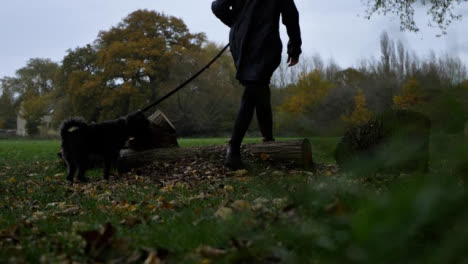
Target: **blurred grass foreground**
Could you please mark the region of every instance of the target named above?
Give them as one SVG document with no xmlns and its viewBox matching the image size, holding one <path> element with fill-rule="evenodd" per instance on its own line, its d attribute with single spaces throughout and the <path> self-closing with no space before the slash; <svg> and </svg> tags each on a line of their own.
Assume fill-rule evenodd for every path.
<svg viewBox="0 0 468 264">
<path fill-rule="evenodd" d="M 91 184 L 67 185 L 64 175 L 65 169 L 55 160 L 59 141 L 42 140 L 0 140 L 0 263 L 97 263 L 254 263 L 468 263 L 468 225 L 468 199 L 465 185 L 468 163 L 468 148 L 462 134 L 454 135 L 432 135 L 430 139 L 430 160 L 428 173 L 378 173 L 371 177 L 338 172 L 331 169 L 315 172 L 277 171 L 267 168 L 254 168 L 249 172 L 218 179 L 215 174 L 210 181 L 187 183 L 161 182 L 156 178 L 133 174 L 123 175 L 108 182 L 101 181 L 101 170 L 90 172 Z M 339 138 L 318 138 L 311 138 L 315 162 L 333 165 L 333 152 Z M 182 147 L 225 143 L 225 139 L 181 139 Z M 186 164 L 186 175 L 199 174 L 189 167 L 194 165 Z M 253 143 L 261 139 L 248 139 Z M 209 167 L 202 174 L 208 173 Z"/>
</svg>

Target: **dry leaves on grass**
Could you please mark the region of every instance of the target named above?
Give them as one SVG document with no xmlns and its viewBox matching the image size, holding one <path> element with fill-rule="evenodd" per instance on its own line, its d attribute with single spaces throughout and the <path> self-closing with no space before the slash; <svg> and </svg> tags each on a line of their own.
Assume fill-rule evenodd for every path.
<svg viewBox="0 0 468 264">
<path fill-rule="evenodd" d="M 133 250 L 131 250 L 131 243 L 129 239 L 121 238 L 116 238 L 116 229 L 110 223 L 106 223 L 100 230 L 91 230 L 78 233 L 85 239 L 86 245 L 84 250 L 87 257 L 94 262 L 109 263 L 140 263 L 155 264 L 164 263 L 164 259 L 169 255 L 169 251 L 161 248 L 159 249 L 150 249 L 144 248 Z M 125 221 L 138 221 L 135 219 L 131 220 L 126 218 Z"/>
<path fill-rule="evenodd" d="M 219 146 L 213 151 L 214 155 L 209 155 L 201 154 L 193 157 L 170 162 L 164 162 L 156 161 L 152 164 L 134 171 L 137 175 L 141 175 L 148 178 L 162 186 L 162 191 L 168 192 L 172 192 L 174 188 L 178 187 L 182 184 L 187 188 L 196 186 L 202 182 L 209 182 L 211 183 L 222 182 L 226 179 L 230 179 L 234 178 L 237 180 L 246 182 L 251 180 L 252 176 L 250 172 L 246 170 L 231 171 L 224 166 L 225 146 Z M 296 174 L 314 175 L 310 172 L 304 171 L 297 171 L 292 164 L 268 162 L 270 158 L 266 153 L 257 157 L 249 157 L 249 159 L 259 159 L 264 161 L 256 163 L 256 167 L 269 171 L 265 175 L 276 177 L 281 177 L 292 173 Z M 337 167 L 317 164 L 317 168 L 321 171 L 337 171 Z"/>
</svg>

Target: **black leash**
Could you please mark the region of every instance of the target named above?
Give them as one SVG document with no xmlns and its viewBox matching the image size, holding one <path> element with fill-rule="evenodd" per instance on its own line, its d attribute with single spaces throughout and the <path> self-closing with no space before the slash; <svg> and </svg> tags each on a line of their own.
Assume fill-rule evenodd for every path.
<svg viewBox="0 0 468 264">
<path fill-rule="evenodd" d="M 204 67 L 195 74 L 194 75 L 179 86 L 161 98 L 155 102 L 140 110 L 140 112 L 146 112 L 152 108 L 153 107 L 161 103 L 180 90 L 194 80 L 205 71 L 218 59 L 219 59 L 229 46 L 229 44 L 228 44 Z"/>
</svg>

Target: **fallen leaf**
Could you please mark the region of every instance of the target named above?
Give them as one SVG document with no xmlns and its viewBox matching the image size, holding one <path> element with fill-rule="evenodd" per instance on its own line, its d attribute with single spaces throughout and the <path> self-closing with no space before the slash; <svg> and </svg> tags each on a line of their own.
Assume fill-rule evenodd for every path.
<svg viewBox="0 0 468 264">
<path fill-rule="evenodd" d="M 285 176 L 285 173 L 284 173 L 280 171 L 274 171 L 272 174 L 272 176 L 277 177 L 281 177 Z"/>
<path fill-rule="evenodd" d="M 283 208 L 287 206 L 287 198 L 276 198 L 275 200 L 274 198 L 272 202 L 275 207 L 279 208 Z"/>
<path fill-rule="evenodd" d="M 93 230 L 77 233 L 85 240 L 86 244 L 84 252 L 90 259 L 95 261 L 102 262 L 108 262 L 109 258 L 122 257 L 126 255 L 129 247 L 129 242 L 124 239 L 116 239 L 115 237 L 116 229 L 110 223 L 106 223 L 100 230 Z"/>
<path fill-rule="evenodd" d="M 161 192 L 166 192 L 164 193 L 172 192 L 173 190 L 173 185 L 167 185 L 160 189 Z"/>
<path fill-rule="evenodd" d="M 231 240 L 233 247 L 239 250 L 240 249 L 245 249 L 249 248 L 252 244 L 253 242 L 250 240 L 239 240 L 233 237 Z"/>
<path fill-rule="evenodd" d="M 251 178 L 253 177 L 237 177 L 236 180 L 242 182 L 247 182 L 253 179 Z"/>
<path fill-rule="evenodd" d="M 33 222 L 35 222 L 41 220 L 45 220 L 47 218 L 47 214 L 46 216 L 45 212 L 39 211 L 37 211 L 33 213 L 31 219 L 29 219 Z"/>
<path fill-rule="evenodd" d="M 261 197 L 259 197 L 252 202 L 255 204 L 264 204 L 268 202 L 269 201 L 268 199 Z"/>
<path fill-rule="evenodd" d="M 221 207 L 214 213 L 215 217 L 225 220 L 231 217 L 233 212 L 231 208 L 225 207 Z"/>
<path fill-rule="evenodd" d="M 262 197 L 259 197 L 253 201 L 252 210 L 257 211 L 261 210 L 266 208 L 266 203 L 268 203 L 268 200 Z"/>
<path fill-rule="evenodd" d="M 76 232 L 77 231 L 82 230 L 87 226 L 86 223 L 75 221 L 72 224 L 71 229 Z"/>
<path fill-rule="evenodd" d="M 78 207 L 71 207 L 69 208 L 68 208 L 58 213 L 58 215 L 67 216 L 76 215 L 80 213 L 80 208 Z"/>
<path fill-rule="evenodd" d="M 330 214 L 341 215 L 345 213 L 345 209 L 342 203 L 339 199 L 336 199 L 334 202 L 328 205 L 324 208 L 325 211 Z"/>
<path fill-rule="evenodd" d="M 47 208 L 52 207 L 56 207 L 66 204 L 63 202 L 55 202 L 51 203 L 48 203 L 46 206 Z"/>
<path fill-rule="evenodd" d="M 229 172 L 228 175 L 236 177 L 244 177 L 248 176 L 248 170 L 244 169 L 240 170 L 234 171 L 233 172 Z"/>
<path fill-rule="evenodd" d="M 297 214 L 296 213 L 296 208 L 295 210 L 294 206 L 287 206 L 281 211 L 280 216 L 281 218 L 286 219 L 292 219 L 296 218 Z"/>
<path fill-rule="evenodd" d="M 161 259 L 158 256 L 157 252 L 154 251 L 150 251 L 148 255 L 148 256 L 144 262 L 144 264 L 158 264 L 162 263 Z"/>
<path fill-rule="evenodd" d="M 160 201 L 161 205 L 160 203 L 159 209 L 166 209 L 170 210 L 174 209 L 175 206 L 174 205 L 173 201 L 169 202 L 165 201 L 167 200 L 164 200 Z"/>
<path fill-rule="evenodd" d="M 222 249 L 218 249 L 210 246 L 202 246 L 197 249 L 197 253 L 204 257 L 209 258 L 217 258 L 223 256 L 227 254 L 227 251 Z"/>
<path fill-rule="evenodd" d="M 269 155 L 265 153 L 261 153 L 260 155 L 260 159 L 264 161 L 265 161 L 270 159 L 270 155 Z"/>
<path fill-rule="evenodd" d="M 234 191 L 234 187 L 230 185 L 225 185 L 223 189 L 227 192 L 233 192 Z"/>
<path fill-rule="evenodd" d="M 120 221 L 120 224 L 123 225 L 130 227 L 130 228 L 133 227 L 138 224 L 142 223 L 141 219 L 137 218 L 139 217 L 131 216 L 127 216 L 126 218 Z"/>
<path fill-rule="evenodd" d="M 234 201 L 231 205 L 232 208 L 239 211 L 246 210 L 250 210 L 251 206 L 249 202 L 245 200 L 236 200 L 238 201 Z"/>
<path fill-rule="evenodd" d="M 151 219 L 152 221 L 159 222 L 161 219 L 162 218 L 158 215 L 154 215 Z"/>
</svg>

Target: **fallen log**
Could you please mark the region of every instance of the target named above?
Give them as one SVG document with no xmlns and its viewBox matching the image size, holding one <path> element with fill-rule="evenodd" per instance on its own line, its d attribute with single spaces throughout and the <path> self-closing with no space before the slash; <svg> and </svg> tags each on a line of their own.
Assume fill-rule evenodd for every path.
<svg viewBox="0 0 468 264">
<path fill-rule="evenodd" d="M 310 142 L 306 139 L 301 140 L 245 144 L 242 147 L 243 156 L 245 160 L 251 160 L 255 162 L 264 162 L 283 163 L 302 168 L 311 171 L 314 167 Z M 123 172 L 148 165 L 155 161 L 165 161 L 169 162 L 198 156 L 210 158 L 217 157 L 224 157 L 225 153 L 225 146 L 206 146 L 202 147 L 178 148 L 162 148 L 143 151 L 140 152 L 129 149 L 124 150 L 120 153 L 120 157 L 118 163 L 118 171 Z"/>
</svg>

